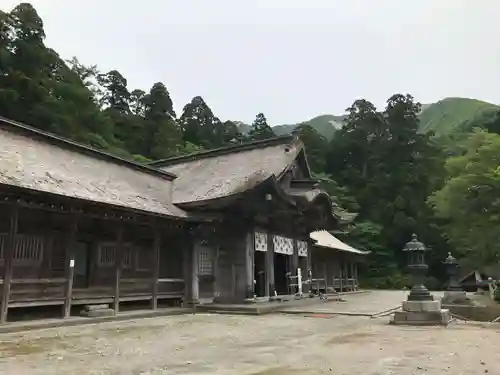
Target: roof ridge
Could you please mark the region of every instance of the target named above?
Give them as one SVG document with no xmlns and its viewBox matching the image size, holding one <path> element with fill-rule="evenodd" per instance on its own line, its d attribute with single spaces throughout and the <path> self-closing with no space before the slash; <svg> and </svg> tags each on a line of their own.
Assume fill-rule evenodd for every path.
<svg viewBox="0 0 500 375">
<path fill-rule="evenodd" d="M 157 168 L 160 168 L 169 165 L 204 158 L 214 157 L 224 155 L 245 151 L 261 148 L 270 147 L 268 146 L 283 144 L 287 142 L 293 142 L 298 140 L 298 136 L 289 134 L 291 135 L 286 135 L 274 137 L 262 140 L 258 140 L 239 144 L 226 146 L 210 150 L 196 152 L 185 155 L 158 160 L 147 163 L 147 165 Z"/>
<path fill-rule="evenodd" d="M 4 126 L 7 125 L 19 131 L 40 137 L 58 146 L 71 148 L 76 151 L 84 153 L 91 156 L 96 157 L 122 165 L 169 180 L 177 178 L 175 174 L 147 166 L 149 165 L 142 164 L 115 156 L 109 153 L 97 149 L 68 139 L 48 132 L 43 131 L 23 123 L 0 116 L 0 125 Z"/>
</svg>

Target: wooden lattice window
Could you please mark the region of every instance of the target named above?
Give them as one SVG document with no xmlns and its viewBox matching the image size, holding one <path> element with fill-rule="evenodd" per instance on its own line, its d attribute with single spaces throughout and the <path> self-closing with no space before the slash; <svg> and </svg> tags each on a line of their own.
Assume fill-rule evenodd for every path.
<svg viewBox="0 0 500 375">
<path fill-rule="evenodd" d="M 44 245 L 44 237 L 40 236 L 26 235 L 16 235 L 13 259 L 13 263 L 17 265 L 38 265 L 42 261 Z M 0 234 L 0 260 L 4 259 L 5 250 L 7 245 L 7 234 Z"/>
<path fill-rule="evenodd" d="M 122 267 L 125 269 L 129 269 L 133 268 L 134 252 L 134 246 L 131 244 L 124 244 L 122 260 Z"/>
<path fill-rule="evenodd" d="M 115 242 L 108 242 L 99 244 L 98 261 L 98 265 L 102 267 L 107 267 L 115 265 L 115 257 L 117 249 L 118 244 Z M 133 245 L 129 243 L 124 243 L 123 245 L 122 264 L 122 268 L 128 269 L 133 268 L 134 262 L 133 263 L 135 249 Z"/>
<path fill-rule="evenodd" d="M 109 243 L 103 243 L 99 244 L 98 255 L 97 262 L 99 266 L 104 267 L 109 267 L 114 265 L 115 263 L 116 244 L 111 242 L 107 242 Z"/>
<path fill-rule="evenodd" d="M 199 275 L 205 276 L 209 276 L 213 275 L 214 270 L 213 263 L 213 253 L 211 248 L 204 246 L 200 246 L 198 249 L 198 269 Z"/>
</svg>

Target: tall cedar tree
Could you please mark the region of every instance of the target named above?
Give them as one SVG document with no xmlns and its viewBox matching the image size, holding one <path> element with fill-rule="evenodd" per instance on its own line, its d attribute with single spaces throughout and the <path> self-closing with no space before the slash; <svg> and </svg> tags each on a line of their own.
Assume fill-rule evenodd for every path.
<svg viewBox="0 0 500 375">
<path fill-rule="evenodd" d="M 426 198 L 432 191 L 434 181 L 433 176 L 439 172 L 440 162 L 439 153 L 427 135 L 418 134 L 418 116 L 420 105 L 414 102 L 412 96 L 397 94 L 388 99 L 385 111 L 378 112 L 373 104 L 365 100 L 358 100 L 349 108 L 344 127 L 337 132 L 331 143 L 328 156 L 327 169 L 337 182 L 349 189 L 360 206 L 359 220 L 367 220 L 379 224 L 382 228 L 384 251 L 389 253 L 383 257 L 404 263 L 399 251 L 415 230 L 425 237 L 429 213 L 426 204 Z M 392 263 L 379 264 L 380 268 L 395 267 Z"/>
<path fill-rule="evenodd" d="M 259 113 L 256 117 L 248 134 L 248 137 L 252 140 L 263 140 L 269 138 L 275 137 L 276 135 L 270 126 L 268 125 L 266 117 L 263 113 Z"/>
</svg>

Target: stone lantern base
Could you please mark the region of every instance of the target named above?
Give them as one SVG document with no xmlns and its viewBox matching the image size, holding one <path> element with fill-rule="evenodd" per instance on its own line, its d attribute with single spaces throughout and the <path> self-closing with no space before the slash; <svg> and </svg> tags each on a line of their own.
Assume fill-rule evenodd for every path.
<svg viewBox="0 0 500 375">
<path fill-rule="evenodd" d="M 448 290 L 444 292 L 444 295 L 441 301 L 444 304 L 465 304 L 469 302 L 469 298 L 467 296 L 465 291 L 457 290 Z"/>
<path fill-rule="evenodd" d="M 394 316 L 390 323 L 398 325 L 413 325 L 417 326 L 430 325 L 447 325 L 451 320 L 451 316 L 449 310 L 441 308 L 441 301 L 437 300 L 423 301 L 413 301 L 411 300 L 402 302 L 402 311 L 395 312 Z"/>
</svg>

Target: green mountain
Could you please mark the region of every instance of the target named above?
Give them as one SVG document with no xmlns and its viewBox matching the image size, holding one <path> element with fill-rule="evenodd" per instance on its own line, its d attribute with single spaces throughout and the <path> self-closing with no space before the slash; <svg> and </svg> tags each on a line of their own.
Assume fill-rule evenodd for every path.
<svg viewBox="0 0 500 375">
<path fill-rule="evenodd" d="M 452 132 L 465 124 L 476 122 L 482 118 L 486 118 L 496 111 L 500 110 L 500 106 L 490 103 L 474 99 L 451 97 L 439 101 L 435 103 L 423 104 L 420 116 L 420 131 L 425 132 L 434 131 L 436 135 L 443 135 Z M 328 139 L 332 138 L 335 131 L 341 127 L 344 116 L 328 115 L 321 115 L 304 122 L 309 124 L 321 134 Z M 277 125 L 272 127 L 277 135 L 285 135 L 291 133 L 299 123 L 295 124 Z M 251 126 L 241 122 L 235 122 L 242 133 L 246 134 L 250 130 Z"/>
<path fill-rule="evenodd" d="M 467 123 L 494 112 L 500 110 L 499 106 L 486 102 L 474 99 L 462 98 L 446 98 L 435 103 L 423 106 L 423 109 L 420 115 L 420 131 L 425 132 L 434 131 L 436 135 L 441 135 L 448 134 L 459 128 L 462 124 Z"/>
</svg>

